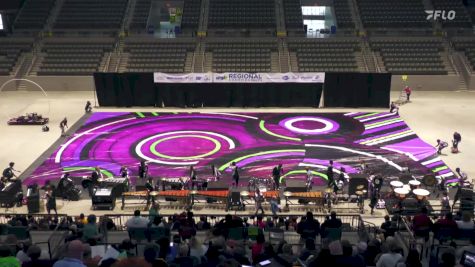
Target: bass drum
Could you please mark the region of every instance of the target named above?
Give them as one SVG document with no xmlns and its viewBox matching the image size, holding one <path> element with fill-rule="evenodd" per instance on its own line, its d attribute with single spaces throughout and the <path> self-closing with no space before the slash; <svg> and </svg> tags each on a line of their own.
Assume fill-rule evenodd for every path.
<svg viewBox="0 0 475 267">
<path fill-rule="evenodd" d="M 65 199 L 66 198 L 71 201 L 78 201 L 80 198 L 80 190 L 74 187 L 73 187 L 66 191 Z"/>
<path fill-rule="evenodd" d="M 92 187 L 92 180 L 86 179 L 82 181 L 81 184 L 84 189 L 86 189 L 90 187 L 91 185 Z"/>
</svg>

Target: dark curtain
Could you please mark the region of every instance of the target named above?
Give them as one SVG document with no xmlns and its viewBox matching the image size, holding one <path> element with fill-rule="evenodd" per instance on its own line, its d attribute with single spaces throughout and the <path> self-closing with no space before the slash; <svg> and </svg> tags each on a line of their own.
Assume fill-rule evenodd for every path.
<svg viewBox="0 0 475 267">
<path fill-rule="evenodd" d="M 391 74 L 354 73 L 326 73 L 325 79 L 324 98 L 325 107 L 388 107 L 390 98 Z"/>
<path fill-rule="evenodd" d="M 94 75 L 97 95 L 101 106 L 118 106 L 122 107 L 137 106 L 176 107 L 279 107 L 318 107 L 322 91 L 322 84 L 294 83 L 220 83 L 192 83 L 174 84 L 170 83 L 154 84 L 152 73 L 95 73 Z"/>
</svg>

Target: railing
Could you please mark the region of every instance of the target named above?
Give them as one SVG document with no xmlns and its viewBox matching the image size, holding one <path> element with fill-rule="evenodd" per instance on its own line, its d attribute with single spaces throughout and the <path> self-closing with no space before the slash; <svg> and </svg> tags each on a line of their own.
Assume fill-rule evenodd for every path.
<svg viewBox="0 0 475 267">
<path fill-rule="evenodd" d="M 59 231 L 60 224 L 58 224 L 51 235 L 48 239 L 48 247 L 50 259 L 56 259 L 59 255 L 62 248 L 62 245 L 64 245 L 65 239 L 68 235 L 68 231 L 60 230 Z"/>
<path fill-rule="evenodd" d="M 398 232 L 402 241 L 406 247 L 407 249 L 411 249 L 416 243 L 416 239 L 413 232 L 405 218 L 401 217 L 399 217 L 398 226 Z M 400 227 L 402 225 L 405 231 L 408 235 L 408 238 L 406 238 L 401 234 Z"/>
<path fill-rule="evenodd" d="M 361 223 L 363 222 L 359 214 L 338 214 L 337 216 L 342 222 L 344 231 L 348 231 L 355 232 L 363 230 L 364 225 Z M 131 214 L 107 214 L 101 217 L 101 219 L 106 218 L 111 219 L 115 225 L 117 230 L 121 231 L 126 229 L 125 225 L 128 220 L 135 216 Z M 224 219 L 227 214 L 226 213 L 217 214 L 209 215 L 205 216 L 209 224 L 214 225 Z M 303 215 L 303 214 L 280 214 L 275 217 L 278 221 L 281 217 L 285 220 L 293 219 L 298 223 Z M 238 216 L 246 220 L 250 224 L 254 224 L 257 220 L 257 216 Z M 314 218 L 323 223 L 329 214 L 314 214 Z M 193 216 L 195 221 L 198 222 L 201 216 L 205 215 L 200 215 L 194 214 Z M 172 218 L 164 218 L 166 222 L 170 222 Z M 148 215 L 144 215 L 141 217 L 149 217 Z M 264 215 L 264 219 L 268 218 Z M 270 214 L 269 217 L 273 217 Z"/>
<path fill-rule="evenodd" d="M 53 215 L 43 214 L 15 214 L 1 213 L 0 216 L 0 224 L 8 224 L 9 221 L 13 218 L 21 218 L 19 217 L 25 218 L 28 222 L 28 219 L 33 218 L 37 223 L 44 220 L 49 221 L 54 220 L 52 219 L 57 219 L 58 223 L 67 218 L 68 215 L 64 214 Z M 52 230 L 50 229 L 38 229 L 41 230 Z"/>
</svg>

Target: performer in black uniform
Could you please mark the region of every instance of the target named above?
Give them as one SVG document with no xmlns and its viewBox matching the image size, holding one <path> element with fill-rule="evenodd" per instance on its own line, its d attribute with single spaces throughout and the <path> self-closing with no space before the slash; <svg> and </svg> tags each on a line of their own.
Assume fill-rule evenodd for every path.
<svg viewBox="0 0 475 267">
<path fill-rule="evenodd" d="M 148 166 L 146 162 L 142 160 L 140 163 L 139 169 L 138 174 L 139 172 L 139 177 L 145 179 L 143 178 L 147 178 L 148 172 Z"/>
<path fill-rule="evenodd" d="M 61 131 L 61 135 L 64 136 L 65 134 L 65 129 L 68 128 L 67 122 L 67 118 L 65 117 L 60 123 L 59 128 L 60 126 Z"/>
<path fill-rule="evenodd" d="M 215 179 L 215 181 L 219 181 L 219 180 L 221 176 L 221 174 L 218 168 L 213 164 L 212 166 L 211 164 L 212 174 L 212 175 Z"/>
<path fill-rule="evenodd" d="M 328 185 L 329 187 L 333 185 L 334 184 L 333 171 L 333 162 L 331 159 L 329 162 L 329 165 L 326 172 Z"/>
<path fill-rule="evenodd" d="M 191 188 L 193 191 L 196 183 L 195 182 L 197 178 L 196 171 L 195 171 L 193 166 L 190 166 L 190 173 L 189 175 L 191 183 Z"/>
<path fill-rule="evenodd" d="M 255 195 L 254 197 L 256 209 L 255 215 L 257 215 L 257 214 L 260 209 L 263 215 L 264 213 L 264 209 L 263 211 L 262 203 L 264 200 L 264 199 L 263 195 L 258 187 L 256 187 L 255 191 Z"/>
<path fill-rule="evenodd" d="M 238 167 L 235 162 L 233 162 L 231 163 L 232 173 L 232 177 L 235 182 L 235 186 L 238 187 L 239 183 L 239 174 Z"/>
<path fill-rule="evenodd" d="M 127 167 L 126 166 L 122 166 L 119 172 L 120 177 L 125 178 L 129 177 L 129 172 Z"/>
<path fill-rule="evenodd" d="M 54 211 L 57 216 L 56 203 L 56 194 L 54 185 L 50 185 L 47 191 L 46 192 L 46 201 L 47 199 L 46 205 L 47 213 L 50 214 L 51 210 L 55 210 Z"/>
<path fill-rule="evenodd" d="M 275 188 L 278 190 L 280 187 L 280 178 L 283 173 L 282 164 L 277 165 L 279 166 L 274 167 L 273 171 L 272 172 L 272 176 L 275 184 Z"/>
<path fill-rule="evenodd" d="M 20 172 L 13 168 L 15 163 L 14 162 L 10 162 L 8 167 L 3 170 L 2 175 L 2 176 L 8 180 L 8 181 L 14 177 L 18 178 L 18 176 L 14 173 L 16 172 Z"/>
</svg>

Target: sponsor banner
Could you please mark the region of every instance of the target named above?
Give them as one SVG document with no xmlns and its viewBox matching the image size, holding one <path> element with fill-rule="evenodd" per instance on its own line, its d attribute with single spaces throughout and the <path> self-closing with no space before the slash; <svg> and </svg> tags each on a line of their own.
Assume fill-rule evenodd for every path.
<svg viewBox="0 0 475 267">
<path fill-rule="evenodd" d="M 232 83 L 324 83 L 325 79 L 325 72 L 313 73 L 263 73 L 227 72 L 225 73 L 199 73 L 177 74 L 154 73 L 154 82 L 157 83 Z"/>
<path fill-rule="evenodd" d="M 324 83 L 325 77 L 325 73 L 272 73 L 236 73 L 228 72 L 226 73 L 213 73 L 213 82 L 218 83 Z"/>
<path fill-rule="evenodd" d="M 176 74 L 172 74 L 160 73 L 156 72 L 155 74 L 154 72 L 154 83 L 211 83 L 212 81 L 212 74 L 210 73 L 198 73 Z"/>
</svg>

